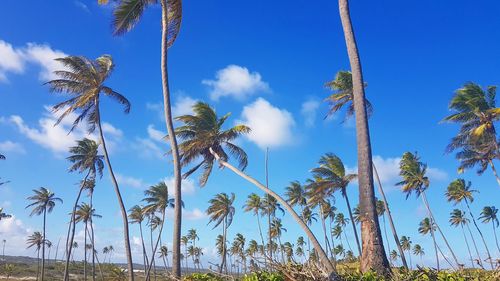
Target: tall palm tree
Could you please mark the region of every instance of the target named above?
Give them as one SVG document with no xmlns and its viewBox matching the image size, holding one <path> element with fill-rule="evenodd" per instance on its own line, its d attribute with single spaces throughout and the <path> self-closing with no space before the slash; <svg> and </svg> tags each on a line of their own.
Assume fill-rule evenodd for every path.
<svg viewBox="0 0 500 281">
<path fill-rule="evenodd" d="M 465 203 L 470 216 L 472 219 L 473 223 L 481 238 L 484 246 L 486 250 L 490 264 L 493 270 L 494 267 L 490 252 L 481 230 L 478 225 L 473 213 L 471 210 L 469 202 L 472 203 L 474 200 L 473 194 L 479 191 L 472 189 L 472 184 L 469 180 L 467 183 L 464 179 L 456 179 L 449 184 L 446 191 L 445 195 L 447 198 L 448 202 L 453 202 L 455 206 L 460 203 Z M 474 237 L 471 231 L 468 223 L 464 225 L 466 225 L 474 245 L 478 258 L 478 262 L 481 267 L 482 265 L 482 260 L 478 251 Z"/>
<path fill-rule="evenodd" d="M 372 158 L 367 108 L 368 108 L 365 97 L 364 84 L 360 58 L 350 15 L 348 0 L 339 0 L 339 9 L 341 21 L 343 28 L 352 75 L 353 95 L 353 104 L 355 113 L 358 154 L 358 165 L 359 201 L 361 210 L 364 215 L 361 224 L 361 233 L 364 251 L 362 252 L 360 269 L 363 272 L 370 270 L 383 274 L 388 274 L 390 268 L 383 245 L 382 237 L 375 208 L 376 201 L 374 192 Z"/>
<path fill-rule="evenodd" d="M 429 186 L 430 182 L 428 177 L 426 175 L 427 165 L 421 162 L 417 153 L 413 154 L 405 151 L 400 162 L 400 176 L 404 179 L 396 184 L 402 186 L 403 193 L 405 193 L 407 199 L 414 191 L 417 197 L 421 197 L 428 212 L 431 223 L 435 225 L 451 254 L 457 266 L 461 266 L 454 252 L 448 242 L 446 237 L 437 223 L 434 217 L 428 202 L 425 191 Z"/>
<path fill-rule="evenodd" d="M 400 242 L 401 240 L 401 245 L 403 250 L 407 251 L 408 253 L 410 264 L 410 269 L 412 269 L 411 252 L 411 246 L 412 242 L 410 238 L 411 237 L 406 236 L 402 236 Z"/>
<path fill-rule="evenodd" d="M 235 194 L 233 193 L 229 196 L 225 193 L 216 194 L 214 198 L 209 200 L 210 205 L 206 211 L 210 218 L 209 223 L 214 223 L 214 228 L 222 224 L 222 254 L 221 252 L 222 260 L 219 269 L 220 274 L 224 268 L 226 275 L 227 273 L 227 264 L 226 260 L 227 252 L 227 248 L 226 244 L 227 238 L 227 229 L 232 223 L 235 212 L 235 209 L 233 205 L 235 198 Z"/>
<path fill-rule="evenodd" d="M 436 227 L 435 223 L 431 223 L 431 219 L 427 218 L 426 216 L 419 224 L 418 232 L 423 235 L 427 235 L 429 232 L 431 235 L 431 239 L 432 237 L 435 253 L 436 263 L 438 272 L 440 269 L 440 265 L 438 251 L 438 246 L 435 237 L 435 231 Z"/>
<path fill-rule="evenodd" d="M 239 169 L 228 163 L 229 157 L 225 150 L 229 152 L 231 156 L 235 156 L 238 161 L 240 169 L 244 169 L 247 165 L 247 155 L 241 148 L 232 143 L 236 138 L 249 132 L 251 129 L 243 125 L 238 125 L 227 130 L 223 130 L 224 123 L 229 117 L 229 113 L 219 119 L 216 113 L 208 104 L 199 102 L 193 106 L 194 115 L 186 115 L 175 118 L 184 124 L 176 129 L 176 134 L 182 141 L 179 146 L 183 165 L 190 164 L 201 156 L 202 161 L 189 171 L 186 175 L 192 173 L 202 166 L 204 171 L 201 176 L 200 181 L 202 187 L 206 183 L 211 172 L 214 162 L 217 161 L 221 166 L 229 169 L 256 186 L 267 194 L 275 199 L 291 214 L 294 219 L 305 232 L 313 243 L 324 265 L 328 272 L 335 273 L 335 269 L 313 233 L 294 210 L 284 199 L 271 189 L 244 173 Z"/>
<path fill-rule="evenodd" d="M 38 215 L 43 215 L 43 229 L 42 236 L 44 240 L 46 236 L 46 217 L 47 213 L 51 213 L 56 205 L 56 201 L 62 203 L 62 199 L 55 197 L 55 194 L 49 190 L 43 187 L 39 187 L 41 188 L 33 190 L 34 194 L 26 199 L 33 202 L 29 204 L 25 208 L 33 208 L 29 216 Z M 41 280 L 44 281 L 45 261 L 45 239 L 42 243 L 42 257 Z"/>
<path fill-rule="evenodd" d="M 385 217 L 387 210 L 386 208 L 383 200 L 377 200 L 376 205 L 376 210 L 379 217 L 382 217 L 383 223 L 384 234 L 386 239 L 387 247 L 387 253 L 389 253 L 391 252 L 390 245 L 387 233 Z"/>
<path fill-rule="evenodd" d="M 251 193 L 248 197 L 243 208 L 245 212 L 253 212 L 254 216 L 256 216 L 260 236 L 262 244 L 264 245 L 265 244 L 261 226 L 260 217 L 262 213 L 264 208 L 262 200 L 262 198 L 258 195 L 254 193 Z"/>
<path fill-rule="evenodd" d="M 499 225 L 499 220 L 497 216 L 498 210 L 495 206 L 485 206 L 482 211 L 480 216 L 479 219 L 481 219 L 483 223 L 490 223 L 490 221 L 493 228 L 493 230 L 497 249 L 500 253 L 500 250 L 496 229 Z"/>
<path fill-rule="evenodd" d="M 152 266 L 153 266 L 157 249 L 160 241 L 162 232 L 164 225 L 166 214 L 166 208 L 172 208 L 178 203 L 182 205 L 182 202 L 175 202 L 175 199 L 169 198 L 168 191 L 168 187 L 164 181 L 161 182 L 151 187 L 143 193 L 147 196 L 143 199 L 147 204 L 144 208 L 144 212 L 149 213 L 159 212 L 161 215 L 161 222 L 157 240 L 156 241 L 153 251 L 151 255 L 151 259 L 146 274 L 146 280 L 149 280 L 149 274 Z"/>
<path fill-rule="evenodd" d="M 273 236 L 271 235 L 271 231 L 272 221 L 276 218 L 276 214 L 278 210 L 279 211 L 284 215 L 284 210 L 281 206 L 276 199 L 268 194 L 265 194 L 262 199 L 263 211 L 264 214 L 267 215 L 268 221 L 268 250 L 269 258 L 272 262 L 274 250 L 272 246 L 274 242 L 273 240 Z"/>
<path fill-rule="evenodd" d="M 105 246 L 102 251 L 102 252 L 104 255 L 104 263 L 106 260 L 106 258 L 109 253 L 109 248 L 106 246 Z"/>
<path fill-rule="evenodd" d="M 458 209 L 454 209 L 450 214 L 450 218 L 449 221 L 451 225 L 456 227 L 460 226 L 463 234 L 464 240 L 466 244 L 467 248 L 469 254 L 472 267 L 474 268 L 474 260 L 471 253 L 469 244 L 465 233 L 464 226 L 468 224 L 469 220 L 466 216 L 465 212 L 462 212 L 464 211 Z"/>
<path fill-rule="evenodd" d="M 3 219 L 11 218 L 12 216 L 12 215 L 5 213 L 4 214 L 4 209 L 0 207 L 0 222 Z"/>
<path fill-rule="evenodd" d="M 143 222 L 145 218 L 145 214 L 144 210 L 141 206 L 137 205 L 135 205 L 129 210 L 129 214 L 128 217 L 131 224 L 139 224 L 139 226 L 141 241 L 143 254 L 144 272 L 146 273 L 147 269 L 147 265 L 149 264 L 146 250 L 145 245 L 142 226 L 142 222 Z"/>
<path fill-rule="evenodd" d="M 33 234 L 28 237 L 27 242 L 28 247 L 26 248 L 30 248 L 35 247 L 35 249 L 37 253 L 37 281 L 40 275 L 40 258 L 39 256 L 40 250 L 44 244 L 44 236 L 39 232 L 34 232 Z"/>
<path fill-rule="evenodd" d="M 280 218 L 274 218 L 271 224 L 270 233 L 271 237 L 276 238 L 278 241 L 278 247 L 281 251 L 282 260 L 284 263 L 284 254 L 282 250 L 281 249 L 282 244 L 281 239 L 282 233 L 287 231 L 287 229 L 283 227 L 283 225 Z"/>
<path fill-rule="evenodd" d="M 87 245 L 87 234 L 90 221 L 91 222 L 91 217 L 100 218 L 101 216 L 95 213 L 95 209 L 93 209 L 90 205 L 86 203 L 81 203 L 78 207 L 75 213 L 75 221 L 76 223 L 83 222 L 84 224 L 84 245 Z M 84 279 L 87 280 L 87 273 L 86 269 L 87 261 L 87 247 L 85 247 L 84 250 L 85 254 L 84 255 Z M 91 245 L 92 247 L 90 250 L 93 252 L 93 245 Z M 93 272 L 93 275 L 95 275 L 95 272 Z"/>
<path fill-rule="evenodd" d="M 160 253 L 159 257 L 163 259 L 166 274 L 168 274 L 168 269 L 169 265 L 168 260 L 168 255 L 170 251 L 169 251 L 167 246 L 164 245 L 160 247 L 159 252 Z"/>
<path fill-rule="evenodd" d="M 348 238 L 347 239 L 346 229 L 345 229 L 347 225 L 348 225 L 350 221 L 349 219 L 345 217 L 343 213 L 337 213 L 335 219 L 336 226 L 340 226 L 342 230 L 341 232 L 344 234 L 344 237 L 348 246 L 349 250 L 353 251 L 352 250 Z"/>
<path fill-rule="evenodd" d="M 185 265 L 186 271 L 188 268 L 188 263 L 187 254 L 188 256 L 187 250 L 189 242 L 189 240 L 187 236 L 182 236 L 180 242 L 181 240 L 181 245 L 184 245 L 184 255 L 183 255 L 185 258 Z"/>
<path fill-rule="evenodd" d="M 390 259 L 394 262 L 396 262 L 398 257 L 399 257 L 398 251 L 397 253 L 396 250 L 392 250 L 390 253 Z"/>
<path fill-rule="evenodd" d="M 312 169 L 313 176 L 323 179 L 320 181 L 315 181 L 314 185 L 318 185 L 318 193 L 322 190 L 329 190 L 325 193 L 330 194 L 338 189 L 341 193 L 342 197 L 345 199 L 351 222 L 354 221 L 351 207 L 347 193 L 347 188 L 350 182 L 357 178 L 357 174 L 348 174 L 342 161 L 339 157 L 332 153 L 327 153 L 321 157 L 319 161 L 319 167 Z M 359 254 L 362 254 L 361 246 L 355 225 L 353 222 L 353 230 Z"/>
<path fill-rule="evenodd" d="M 421 245 L 417 244 L 416 243 L 413 247 L 412 251 L 415 256 L 419 256 L 420 257 L 421 265 L 422 266 L 423 266 L 422 262 L 422 258 L 425 254 L 425 252 Z"/>
<path fill-rule="evenodd" d="M 69 69 L 54 72 L 60 78 L 47 82 L 52 92 L 66 92 L 71 95 L 71 98 L 54 106 L 53 111 L 63 111 L 57 121 L 56 125 L 71 113 L 75 112 L 79 112 L 78 116 L 74 121 L 72 130 L 82 122 L 86 122 L 89 133 L 94 132 L 97 127 L 99 137 L 103 150 L 104 158 L 109 170 L 119 205 L 122 217 L 125 249 L 125 253 L 127 257 L 129 279 L 133 281 L 133 266 L 130 248 L 129 229 L 127 215 L 127 211 L 124 205 L 119 186 L 113 171 L 109 157 L 101 124 L 101 118 L 100 103 L 101 93 L 117 101 L 124 106 L 125 113 L 130 112 L 130 102 L 122 95 L 104 84 L 106 80 L 111 74 L 114 68 L 113 59 L 108 55 L 103 55 L 95 60 L 91 60 L 85 57 L 71 56 L 55 59 Z M 68 273 L 65 273 L 64 281 L 68 281 Z"/>
<path fill-rule="evenodd" d="M 162 36 L 161 43 L 161 61 L 162 91 L 163 95 L 165 120 L 170 142 L 172 152 L 174 171 L 174 196 L 176 202 L 182 202 L 181 193 L 181 168 L 179 151 L 176 138 L 174 134 L 173 118 L 172 113 L 168 71 L 168 50 L 173 44 L 177 37 L 180 30 L 182 15 L 182 0 L 176 0 L 144 1 L 136 0 L 125 0 L 120 1 L 114 12 L 113 26 L 115 35 L 121 35 L 131 30 L 140 20 L 146 8 L 154 4 L 161 3 L 161 15 Z M 177 278 L 181 277 L 180 250 L 181 226 L 182 212 L 181 206 L 176 204 L 174 212 L 173 255 L 173 275 Z"/>
</svg>

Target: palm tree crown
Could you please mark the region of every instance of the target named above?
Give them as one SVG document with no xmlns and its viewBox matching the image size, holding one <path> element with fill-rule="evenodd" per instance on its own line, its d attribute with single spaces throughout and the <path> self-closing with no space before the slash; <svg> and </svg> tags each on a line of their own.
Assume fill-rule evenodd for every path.
<svg viewBox="0 0 500 281">
<path fill-rule="evenodd" d="M 402 157 L 400 164 L 400 175 L 404 179 L 396 184 L 402 186 L 402 190 L 406 195 L 407 199 L 414 191 L 418 198 L 423 191 L 425 191 L 429 186 L 429 180 L 426 175 L 427 165 L 421 162 L 419 157 L 417 153 L 405 152 Z"/>
<path fill-rule="evenodd" d="M 80 172 L 88 171 L 90 178 L 95 178 L 98 174 L 101 178 L 103 174 L 104 164 L 104 156 L 98 154 L 98 149 L 99 145 L 93 140 L 86 138 L 77 141 L 77 145 L 70 148 L 71 156 L 66 158 L 73 164 L 69 169 L 70 172 L 76 171 Z"/>
<path fill-rule="evenodd" d="M 41 187 L 37 190 L 32 190 L 36 194 L 27 198 L 29 200 L 33 202 L 25 207 L 27 208 L 33 207 L 32 212 L 31 210 L 30 216 L 36 215 L 40 215 L 45 212 L 51 213 L 55 206 L 57 201 L 58 202 L 62 203 L 63 201 L 61 198 L 55 197 L 55 194 L 44 187 Z"/>
<path fill-rule="evenodd" d="M 210 205 L 207 210 L 207 214 L 211 217 L 209 223 L 215 222 L 214 228 L 218 226 L 226 219 L 227 227 L 232 224 L 233 217 L 235 213 L 235 209 L 233 205 L 235 198 L 235 194 L 231 192 L 231 196 L 229 196 L 225 193 L 218 193 L 213 199 L 209 200 Z"/>
</svg>

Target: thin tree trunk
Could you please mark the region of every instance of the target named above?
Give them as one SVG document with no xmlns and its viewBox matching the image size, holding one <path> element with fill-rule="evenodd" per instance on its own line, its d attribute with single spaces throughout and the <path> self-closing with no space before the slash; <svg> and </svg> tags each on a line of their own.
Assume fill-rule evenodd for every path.
<svg viewBox="0 0 500 281">
<path fill-rule="evenodd" d="M 127 258 L 127 263 L 128 277 L 129 281 L 134 281 L 134 277 L 133 264 L 130 245 L 129 232 L 128 218 L 127 211 L 124 205 L 120 190 L 115 176 L 112 167 L 109 157 L 103 133 L 101 123 L 98 100 L 96 100 L 97 112 L 98 128 L 100 140 L 102 145 L 105 158 L 111 177 L 114 188 L 118 201 L 122 217 L 123 228 L 124 238 L 124 242 L 125 254 Z"/>
<path fill-rule="evenodd" d="M 495 167 L 493 163 L 494 162 L 490 160 L 489 162 L 493 173 L 498 184 L 500 187 L 500 179 L 498 175 Z"/>
<path fill-rule="evenodd" d="M 37 252 L 37 279 L 35 280 L 39 280 L 40 272 L 40 250 L 38 247 Z"/>
<path fill-rule="evenodd" d="M 143 254 L 144 272 L 146 274 L 148 262 L 148 259 L 145 246 L 143 235 L 142 224 L 142 222 L 139 222 L 140 229 L 141 243 L 142 241 Z"/>
<path fill-rule="evenodd" d="M 472 241 L 476 252 L 476 254 L 478 258 L 478 264 L 483 270 L 484 268 L 482 264 L 482 259 L 478 250 L 474 237 L 468 224 L 466 224 L 466 226 L 467 228 Z"/>
<path fill-rule="evenodd" d="M 47 206 L 45 206 L 43 216 L 43 231 L 42 256 L 42 260 L 41 277 L 41 281 L 45 280 L 44 279 L 45 263 L 45 253 L 46 235 L 46 218 Z"/>
<path fill-rule="evenodd" d="M 361 247 L 358 236 L 355 222 L 353 216 L 351 206 L 346 192 L 344 189 L 344 198 L 345 198 L 349 214 L 352 223 L 355 239 L 357 246 L 359 255 L 362 256 L 362 252 Z M 378 221 L 378 217 L 377 215 L 377 219 Z M 351 250 L 352 252 L 352 249 Z"/>
<path fill-rule="evenodd" d="M 375 165 L 373 163 L 373 171 L 378 183 L 378 189 L 384 203 L 384 207 L 385 207 L 391 229 L 393 236 L 395 242 L 399 252 L 403 266 L 407 269 L 408 269 L 408 267 L 404 253 L 401 247 L 401 244 L 394 223 L 392 216 L 387 199 L 384 192 L 378 172 Z"/>
<path fill-rule="evenodd" d="M 467 248 L 469 254 L 472 267 L 472 268 L 476 268 L 475 267 L 472 255 L 470 249 L 470 248 L 465 232 L 463 225 L 462 223 L 461 226 L 461 227 L 463 235 Z"/>
<path fill-rule="evenodd" d="M 335 245 L 334 238 L 332 232 L 332 220 L 330 217 L 329 222 L 329 229 L 331 241 L 332 243 L 330 251 L 331 251 L 333 258 L 333 262 L 335 269 L 336 267 L 337 261 L 336 254 L 334 250 L 335 249 Z"/>
<path fill-rule="evenodd" d="M 181 166 L 179 160 L 179 154 L 178 147 L 173 125 L 168 76 L 168 45 L 167 47 L 169 26 L 168 19 L 168 15 L 167 0 L 161 0 L 162 14 L 162 31 L 161 54 L 162 89 L 164 102 L 164 112 L 166 125 L 169 137 L 171 151 L 173 160 L 174 172 L 174 194 L 175 202 L 177 202 L 174 207 L 173 248 L 173 264 L 172 266 L 174 278 L 181 278 L 180 257 L 180 244 L 181 234 L 182 212 L 182 205 L 178 202 L 182 202 L 181 195 Z"/>
<path fill-rule="evenodd" d="M 366 109 L 363 77 L 361 64 L 354 32 L 350 16 L 348 0 L 339 0 L 339 8 L 340 16 L 344 32 L 348 55 L 351 67 L 353 86 L 353 102 L 355 111 L 356 127 L 356 133 L 358 152 L 358 177 L 360 210 L 362 214 L 361 227 L 361 236 L 363 245 L 362 250 L 360 270 L 364 272 L 372 270 L 382 275 L 388 275 L 390 272 L 390 268 L 383 245 L 382 237 L 377 217 L 373 181 L 372 156 L 367 113 Z"/>
<path fill-rule="evenodd" d="M 348 240 L 345 229 L 345 227 L 342 232 L 343 232 L 344 236 L 345 239 L 347 244 L 350 251 L 352 252 L 352 249 Z"/>
<path fill-rule="evenodd" d="M 223 268 L 225 268 L 225 272 L 227 275 L 226 257 L 226 230 L 227 232 L 226 225 L 226 218 L 224 218 L 222 228 L 223 226 L 223 239 L 222 244 L 223 242 L 222 248 L 223 246 L 222 253 L 222 258 L 221 265 L 219 271 L 219 273 L 222 273 Z"/>
<path fill-rule="evenodd" d="M 269 188 L 267 188 L 259 182 L 225 161 L 224 161 L 210 148 L 211 153 L 219 162 L 223 166 L 229 169 L 238 175 L 256 186 L 266 193 L 273 197 L 291 214 L 294 219 L 303 230 L 312 242 L 315 249 L 323 265 L 327 271 L 330 279 L 337 279 L 338 277 L 335 271 L 335 268 L 328 258 L 328 257 L 313 233 L 291 206 L 280 196 Z"/>
<path fill-rule="evenodd" d="M 413 269 L 412 265 L 411 252 L 411 248 L 409 248 L 408 251 L 409 258 L 410 264 L 410 269 Z"/>
<path fill-rule="evenodd" d="M 163 230 L 165 219 L 166 210 L 162 210 L 162 224 L 161 224 L 157 239 L 151 256 L 151 260 L 148 267 L 147 273 L 146 277 L 147 276 L 146 280 L 149 280 L 149 275 L 151 270 L 151 267 L 154 266 L 154 271 L 155 281 L 156 279 L 156 271 L 155 256 L 161 237 L 161 235 Z"/>
<path fill-rule="evenodd" d="M 495 269 L 493 263 L 491 255 L 488 247 L 482 232 L 478 226 L 477 222 L 472 212 L 467 199 L 463 200 L 465 201 L 467 208 L 472 219 L 474 225 L 480 236 L 485 247 L 492 270 L 494 270 Z M 479 256 L 479 262 L 481 266 L 482 264 L 482 260 Z"/>
<path fill-rule="evenodd" d="M 104 281 L 104 277 L 100 262 L 99 263 L 99 259 L 96 251 L 95 250 L 94 248 L 93 251 L 93 255 L 95 256 L 97 263 L 99 271 L 100 271 L 101 281 Z M 91 236 L 92 241 L 91 241 L 94 246 L 95 244 L 94 239 L 95 238 Z M 92 225 L 91 226 L 92 228 Z M 105 260 L 104 261 L 105 263 Z"/>
<path fill-rule="evenodd" d="M 492 225 L 494 233 L 495 240 L 497 248 L 497 249 L 499 252 L 500 254 L 500 247 L 498 241 L 498 239 L 495 226 L 494 221 L 493 219 L 492 221 Z"/>
<path fill-rule="evenodd" d="M 325 243 L 326 255 L 328 256 L 329 251 L 330 249 L 330 245 L 327 234 L 326 229 L 326 225 L 323 211 L 321 205 L 320 207 L 320 213 L 322 224 L 323 231 L 324 235 Z"/>
<path fill-rule="evenodd" d="M 436 261 L 437 269 L 438 273 L 440 270 L 440 265 L 438 251 L 438 246 L 436 242 L 435 236 L 433 228 L 433 221 L 431 218 L 431 226 L 430 231 L 434 246 L 435 250 Z"/>
<path fill-rule="evenodd" d="M 84 229 L 85 227 L 84 234 L 84 262 L 83 266 L 84 276 L 84 280 L 87 281 L 87 269 L 86 271 L 87 263 L 87 230 L 88 230 L 87 226 L 87 222 L 85 222 L 85 224 Z"/>
<path fill-rule="evenodd" d="M 91 237 L 92 245 L 92 280 L 95 281 L 96 279 L 95 257 L 94 253 L 95 251 L 94 238 L 93 219 L 93 214 L 92 214 L 91 213 L 90 220 Z M 93 210 L 93 190 L 90 190 L 90 209 Z"/>
</svg>

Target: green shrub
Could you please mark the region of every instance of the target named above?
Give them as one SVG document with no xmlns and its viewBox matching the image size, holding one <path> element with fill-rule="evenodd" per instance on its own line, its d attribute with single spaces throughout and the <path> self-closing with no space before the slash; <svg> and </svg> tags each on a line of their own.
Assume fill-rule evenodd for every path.
<svg viewBox="0 0 500 281">
<path fill-rule="evenodd" d="M 187 276 L 182 280 L 189 281 L 224 281 L 224 279 L 211 273 L 194 273 L 192 274 Z"/>
<path fill-rule="evenodd" d="M 271 273 L 263 271 L 258 271 L 260 272 L 256 272 L 249 274 L 248 274 L 243 277 L 242 281 L 283 281 L 285 280 L 282 274 L 275 272 Z"/>
</svg>

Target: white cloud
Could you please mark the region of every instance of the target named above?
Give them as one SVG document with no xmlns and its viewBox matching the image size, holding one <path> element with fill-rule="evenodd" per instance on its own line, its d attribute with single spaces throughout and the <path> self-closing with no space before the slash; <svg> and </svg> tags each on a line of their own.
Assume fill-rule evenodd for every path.
<svg viewBox="0 0 500 281">
<path fill-rule="evenodd" d="M 429 167 L 427 170 L 427 174 L 428 176 L 431 180 L 444 181 L 448 179 L 448 174 L 444 171 L 437 168 L 435 168 Z"/>
<path fill-rule="evenodd" d="M 135 142 L 135 143 L 132 144 L 132 147 L 139 152 L 140 157 L 142 157 L 146 159 L 154 159 L 152 158 L 161 159 L 165 159 L 167 151 L 166 148 L 164 149 L 159 146 L 156 142 L 149 138 L 137 138 Z"/>
<path fill-rule="evenodd" d="M 176 100 L 172 108 L 172 114 L 174 118 L 180 116 L 189 114 L 193 114 L 192 106 L 198 101 L 188 96 L 181 96 L 176 99 Z"/>
<path fill-rule="evenodd" d="M 253 94 L 260 92 L 269 92 L 270 90 L 268 83 L 263 81 L 261 75 L 257 72 L 250 72 L 247 68 L 236 65 L 229 65 L 225 68 L 221 69 L 216 72 L 215 80 L 206 79 L 202 80 L 202 84 L 208 85 L 211 88 L 210 95 L 211 100 L 217 100 L 222 97 L 232 97 L 241 100 Z"/>
<path fill-rule="evenodd" d="M 152 139 L 159 142 L 163 142 L 166 135 L 167 134 L 163 132 L 154 128 L 154 125 L 150 124 L 147 128 L 148 136 Z"/>
<path fill-rule="evenodd" d="M 182 195 L 191 195 L 195 193 L 196 189 L 195 184 L 193 180 L 189 178 L 185 179 L 182 179 L 181 184 L 181 191 Z M 168 188 L 169 196 L 173 197 L 175 193 L 174 186 L 174 177 L 169 177 L 162 180 L 167 184 Z"/>
<path fill-rule="evenodd" d="M 291 144 L 293 141 L 292 127 L 294 127 L 295 122 L 290 112 L 284 109 L 280 109 L 271 105 L 269 102 L 262 98 L 259 98 L 253 103 L 244 107 L 241 116 L 242 120 L 236 122 L 244 124 L 251 128 L 251 132 L 246 137 L 251 141 L 255 143 L 261 148 L 272 147 L 277 147 L 282 145 Z"/>
<path fill-rule="evenodd" d="M 120 185 L 127 186 L 135 188 L 143 189 L 147 187 L 148 185 L 141 179 L 123 175 L 118 173 L 115 174 L 116 178 L 116 179 Z"/>
<path fill-rule="evenodd" d="M 192 221 L 196 220 L 200 220 L 204 219 L 208 217 L 206 213 L 202 211 L 198 208 L 194 208 L 193 210 L 188 210 L 184 209 L 182 212 L 182 215 L 183 219 Z M 166 212 L 167 218 L 172 219 L 174 218 L 174 210 L 172 209 L 167 209 L 167 214 Z"/>
<path fill-rule="evenodd" d="M 11 44 L 4 41 L 0 40 L 0 82 L 8 82 L 6 75 L 7 72 L 22 73 L 24 70 L 24 62 L 23 55 L 22 51 L 14 49 Z"/>
<path fill-rule="evenodd" d="M 320 105 L 320 102 L 315 99 L 310 99 L 302 103 L 301 108 L 301 113 L 304 119 L 304 122 L 307 127 L 313 127 L 316 119 L 317 111 Z"/>
<path fill-rule="evenodd" d="M 33 230 L 29 227 L 25 225 L 19 218 L 18 220 L 14 214 L 12 217 L 7 219 L 0 220 L 0 237 L 7 240 L 5 250 L 6 255 L 12 254 L 21 255 L 28 255 L 33 253 L 33 249 L 26 249 L 26 238 L 32 234 Z"/>
<path fill-rule="evenodd" d="M 23 146 L 19 143 L 14 142 L 7 140 L 8 141 L 0 142 L 0 151 L 3 152 L 11 152 L 16 153 L 25 154 L 26 152 Z"/>
</svg>

